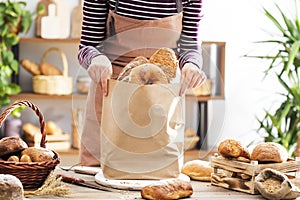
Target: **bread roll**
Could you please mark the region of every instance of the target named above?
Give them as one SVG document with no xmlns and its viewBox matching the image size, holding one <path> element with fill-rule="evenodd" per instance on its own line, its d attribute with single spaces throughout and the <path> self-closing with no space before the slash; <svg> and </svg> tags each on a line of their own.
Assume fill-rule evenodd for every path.
<svg viewBox="0 0 300 200">
<path fill-rule="evenodd" d="M 166 75 L 161 68 L 160 68 L 156 65 L 148 63 L 146 63 L 138 66 L 132 69 L 129 76 L 129 83 L 140 84 L 138 85 L 157 84 L 167 84 L 168 82 L 167 76 Z"/>
<path fill-rule="evenodd" d="M 243 147 L 241 143 L 239 141 L 232 139 L 226 139 L 219 144 L 218 149 L 218 153 L 224 157 L 227 158 L 234 158 L 243 157 L 249 159 L 250 159 L 250 154 L 247 148 Z"/>
<path fill-rule="evenodd" d="M 20 180 L 15 176 L 8 174 L 0 174 L 0 200 L 23 200 L 24 198 L 24 193 L 23 186 Z"/>
<path fill-rule="evenodd" d="M 237 161 L 250 163 L 251 162 L 250 158 L 248 158 L 240 156 L 241 157 L 234 158 L 234 160 L 238 160 Z"/>
<path fill-rule="evenodd" d="M 185 129 L 184 133 L 184 137 L 193 137 L 197 136 L 196 131 L 195 130 L 191 128 L 186 128 L 188 129 Z"/>
<path fill-rule="evenodd" d="M 22 59 L 20 62 L 21 66 L 25 67 L 23 68 L 25 69 L 33 75 L 40 75 L 41 73 L 40 68 L 39 70 L 39 65 L 34 62 L 27 59 Z"/>
<path fill-rule="evenodd" d="M 63 75 L 62 71 L 58 68 L 55 66 L 51 64 L 46 62 L 42 62 L 40 65 L 40 70 L 43 76 L 44 75 L 52 76 L 55 75 Z"/>
<path fill-rule="evenodd" d="M 279 163 L 287 161 L 288 157 L 288 153 L 286 149 L 281 145 L 277 143 L 273 142 L 266 142 L 256 145 L 252 151 L 251 156 L 251 160 L 256 160 L 259 162 L 274 162 Z"/>
<path fill-rule="evenodd" d="M 9 157 L 7 161 L 18 162 L 20 161 L 18 156 L 13 155 Z"/>
<path fill-rule="evenodd" d="M 55 155 L 52 151 L 45 148 L 39 147 L 30 147 L 25 149 L 21 152 L 21 156 L 26 155 L 28 155 L 32 161 L 33 162 L 39 162 L 50 161 L 54 159 Z"/>
<path fill-rule="evenodd" d="M 140 65 L 147 63 L 149 63 L 149 61 L 146 57 L 142 56 L 139 56 L 135 58 L 124 67 L 118 77 L 117 80 L 121 81 L 125 81 L 128 82 L 129 80 L 129 75 L 132 69 Z"/>
<path fill-rule="evenodd" d="M 142 188 L 141 192 L 141 196 L 145 199 L 151 199 L 160 200 L 158 199 L 164 200 L 168 200 L 184 198 L 191 196 L 193 194 L 193 190 L 191 185 L 189 182 L 179 179 L 170 179 L 172 180 L 158 182 Z"/>
<path fill-rule="evenodd" d="M 175 52 L 170 48 L 166 48 L 165 47 L 158 49 L 149 59 L 150 63 L 157 65 L 164 71 L 168 78 L 168 80 L 172 80 L 171 79 L 176 77 L 176 73 L 178 66 L 178 61 Z"/>
<path fill-rule="evenodd" d="M 26 134 L 27 134 L 33 141 L 36 134 L 41 134 L 41 129 L 38 127 L 30 123 L 25 123 L 23 126 L 23 130 L 25 133 Z"/>
<path fill-rule="evenodd" d="M 32 162 L 31 158 L 29 157 L 31 156 L 26 155 L 22 155 L 20 159 L 20 162 Z"/>
<path fill-rule="evenodd" d="M 16 152 L 19 152 L 28 147 L 27 143 L 24 141 L 19 137 L 12 136 L 10 137 L 6 137 L 1 139 L 0 142 L 0 157 L 12 154 Z"/>
<path fill-rule="evenodd" d="M 62 130 L 56 123 L 52 121 L 48 121 L 47 123 L 46 121 L 45 127 L 46 133 L 50 135 L 59 135 L 63 134 Z"/>
<path fill-rule="evenodd" d="M 211 175 L 213 170 L 211 166 L 210 167 L 210 162 L 202 160 L 192 160 L 187 162 L 183 165 L 182 172 L 182 173 L 188 176 L 192 179 L 202 181 L 211 181 Z"/>
</svg>

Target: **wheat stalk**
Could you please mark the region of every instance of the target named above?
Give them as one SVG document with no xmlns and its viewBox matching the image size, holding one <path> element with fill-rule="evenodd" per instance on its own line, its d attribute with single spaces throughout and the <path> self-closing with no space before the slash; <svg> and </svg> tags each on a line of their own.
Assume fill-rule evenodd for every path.
<svg viewBox="0 0 300 200">
<path fill-rule="evenodd" d="M 48 195 L 62 196 L 66 195 L 70 193 L 69 188 L 61 181 L 61 177 L 58 177 L 52 174 L 51 172 L 50 174 L 47 178 L 42 186 L 36 190 L 32 191 L 24 191 L 24 195 L 26 196 L 30 196 L 37 195 L 37 196 Z"/>
</svg>

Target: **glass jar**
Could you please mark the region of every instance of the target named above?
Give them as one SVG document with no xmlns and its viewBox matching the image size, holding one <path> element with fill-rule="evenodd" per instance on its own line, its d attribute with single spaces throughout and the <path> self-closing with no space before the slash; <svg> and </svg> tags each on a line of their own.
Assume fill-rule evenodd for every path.
<svg viewBox="0 0 300 200">
<path fill-rule="evenodd" d="M 90 77 L 86 76 L 79 76 L 77 79 L 77 92 L 82 94 L 86 94 L 88 93 L 91 80 Z"/>
</svg>

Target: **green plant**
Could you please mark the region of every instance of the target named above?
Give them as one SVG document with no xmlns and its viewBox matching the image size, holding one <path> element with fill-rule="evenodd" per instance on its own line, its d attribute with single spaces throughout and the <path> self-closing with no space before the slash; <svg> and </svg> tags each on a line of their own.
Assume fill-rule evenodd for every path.
<svg viewBox="0 0 300 200">
<path fill-rule="evenodd" d="M 11 111 L 10 115 L 14 118 L 20 118 L 23 110 L 27 107 L 23 105 L 20 106 Z"/>
<path fill-rule="evenodd" d="M 15 83 L 11 83 L 11 76 L 18 73 L 18 68 L 19 62 L 15 59 L 11 48 L 19 42 L 19 33 L 27 33 L 31 26 L 34 14 L 25 8 L 27 4 L 23 1 L 15 1 L 7 0 L 0 3 L 0 108 L 6 106 L 10 103 L 9 95 L 21 93 L 21 87 Z M 43 8 L 39 8 L 39 12 L 43 12 Z"/>
<path fill-rule="evenodd" d="M 276 4 L 275 5 L 279 12 L 281 17 L 277 18 L 264 7 L 264 14 L 277 28 L 280 34 L 280 35 L 271 40 L 261 41 L 258 43 L 270 43 L 277 44 L 277 50 L 271 54 L 273 55 L 259 56 L 251 56 L 253 57 L 270 60 L 270 64 L 265 73 L 266 76 L 273 72 L 277 76 L 278 81 L 282 87 L 284 92 L 280 93 L 283 99 L 279 106 L 272 111 L 266 109 L 265 114 L 261 119 L 257 118 L 260 125 L 258 131 L 264 135 L 264 140 L 267 142 L 275 142 L 283 145 L 288 151 L 290 156 L 293 156 L 296 148 L 298 135 L 300 131 L 300 76 L 299 72 L 300 62 L 300 24 L 297 7 L 299 9 L 299 0 L 295 0 L 295 17 L 288 17 L 282 9 Z"/>
</svg>

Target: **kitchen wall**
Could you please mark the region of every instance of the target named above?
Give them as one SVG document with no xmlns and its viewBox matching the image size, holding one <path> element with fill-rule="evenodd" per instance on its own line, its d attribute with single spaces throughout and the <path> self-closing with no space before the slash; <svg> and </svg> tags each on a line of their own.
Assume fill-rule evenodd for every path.
<svg viewBox="0 0 300 200">
<path fill-rule="evenodd" d="M 209 148 L 214 148 L 220 140 L 227 138 L 233 138 L 241 140 L 243 143 L 248 144 L 254 139 L 258 138 L 256 131 L 258 125 L 255 118 L 257 114 L 259 116 L 264 108 L 269 108 L 277 99 L 275 93 L 279 88 L 273 78 L 268 78 L 263 80 L 263 70 L 266 69 L 268 63 L 265 61 L 243 57 L 244 54 L 251 53 L 256 54 L 269 52 L 274 47 L 263 48 L 265 47 L 255 45 L 253 42 L 258 40 L 269 39 L 269 35 L 264 31 L 267 30 L 273 34 L 272 30 L 275 29 L 262 13 L 262 7 L 264 6 L 270 10 L 276 11 L 274 4 L 275 1 L 284 8 L 294 8 L 293 0 L 260 1 L 258 0 L 230 0 L 226 1 L 216 0 L 204 0 L 204 17 L 201 23 L 201 38 L 205 41 L 226 41 L 225 100 L 217 100 L 209 102 L 209 117 L 208 144 Z M 190 114 L 187 118 L 187 126 L 196 128 L 197 114 L 197 107 L 195 103 L 190 102 L 187 110 Z M 22 51 L 26 51 L 26 56 L 36 57 L 36 52 L 41 52 L 41 47 L 27 45 L 22 47 Z M 73 73 L 77 73 L 80 68 L 76 60 L 70 60 L 70 66 L 74 69 Z M 35 9 L 37 0 L 26 1 L 31 9 Z M 61 0 L 70 3 L 71 9 L 78 4 L 77 0 Z M 66 51 L 75 57 L 76 53 L 76 45 Z M 34 37 L 34 29 L 33 27 L 25 37 Z"/>
</svg>

